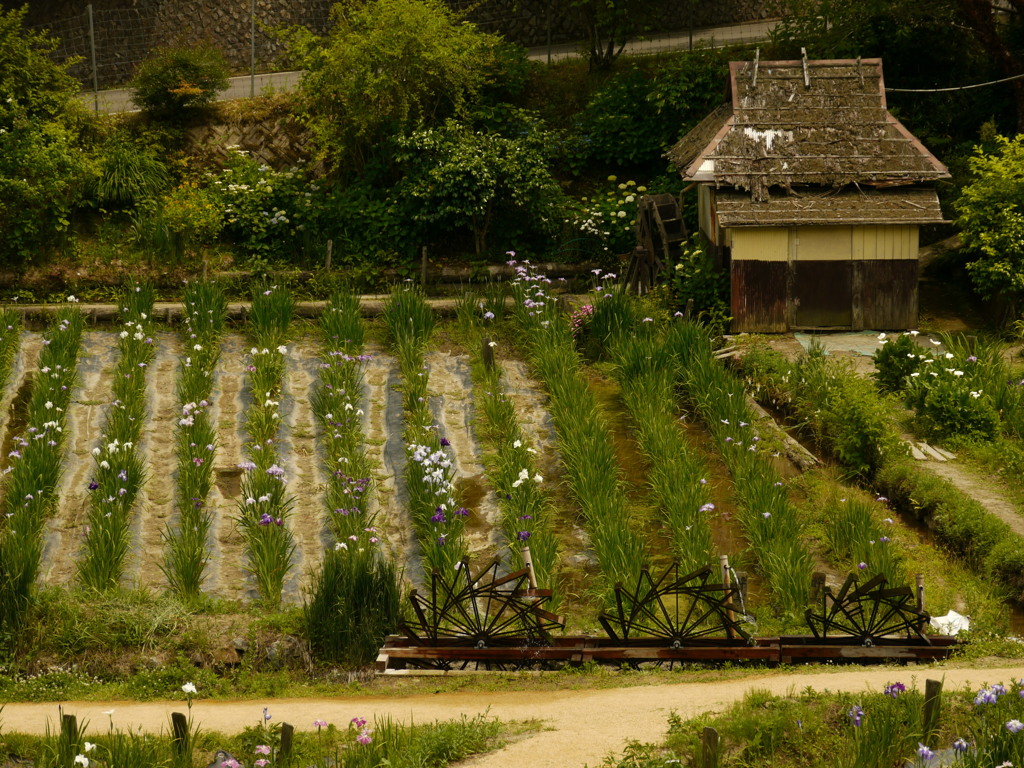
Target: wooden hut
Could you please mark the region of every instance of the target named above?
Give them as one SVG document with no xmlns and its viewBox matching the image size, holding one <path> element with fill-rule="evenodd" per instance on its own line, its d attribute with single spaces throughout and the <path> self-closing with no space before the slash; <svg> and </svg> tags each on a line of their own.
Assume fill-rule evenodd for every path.
<svg viewBox="0 0 1024 768">
<path fill-rule="evenodd" d="M 668 156 L 685 180 L 697 183 L 700 228 L 731 274 L 733 331 L 778 332 L 794 329 L 892 329 L 917 326 L 918 226 L 944 221 L 933 184 L 950 173 L 887 109 L 881 59 L 731 62 L 728 101 L 701 122 L 669 151 Z"/>
</svg>

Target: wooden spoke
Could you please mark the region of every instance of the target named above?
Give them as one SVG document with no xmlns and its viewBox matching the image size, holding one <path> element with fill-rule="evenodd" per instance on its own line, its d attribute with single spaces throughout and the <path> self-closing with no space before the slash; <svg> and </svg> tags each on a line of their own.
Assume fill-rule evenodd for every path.
<svg viewBox="0 0 1024 768">
<path fill-rule="evenodd" d="M 402 632 L 418 645 L 431 646 L 488 648 L 538 646 L 550 643 L 550 632 L 564 626 L 564 619 L 544 609 L 551 596 L 550 590 L 529 588 L 529 572 L 525 569 L 505 574 L 499 573 L 499 561 L 494 561 L 474 575 L 470 571 L 468 560 L 464 560 L 455 575 L 449 578 L 436 571 L 431 576 L 429 591 L 421 592 L 415 589 L 410 595 L 415 618 L 403 624 Z M 430 665 L 451 668 L 451 661 L 436 659 Z"/>
<path fill-rule="evenodd" d="M 835 596 L 827 587 L 823 594 L 821 611 L 806 610 L 805 616 L 809 627 L 816 638 L 851 636 L 859 640 L 863 646 L 871 646 L 886 638 L 897 637 L 926 644 L 930 642 L 922 630 L 930 616 L 917 608 L 913 592 L 909 587 L 887 588 L 885 577 L 878 575 L 859 587 L 855 575 L 851 574 Z"/>
<path fill-rule="evenodd" d="M 630 640 L 658 639 L 682 645 L 696 642 L 701 639 L 715 637 L 746 642 L 750 636 L 742 627 L 738 615 L 743 615 L 736 607 L 738 589 L 718 583 L 710 583 L 713 568 L 707 567 L 680 577 L 678 563 L 673 563 L 656 581 L 645 568 L 639 576 L 636 589 L 631 591 L 620 584 L 616 586 L 616 610 L 602 614 L 598 619 L 610 637 L 628 644 Z"/>
</svg>

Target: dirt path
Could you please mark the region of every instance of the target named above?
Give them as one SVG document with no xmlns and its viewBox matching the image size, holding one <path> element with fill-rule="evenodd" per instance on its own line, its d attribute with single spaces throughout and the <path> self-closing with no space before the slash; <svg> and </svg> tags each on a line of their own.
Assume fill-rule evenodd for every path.
<svg viewBox="0 0 1024 768">
<path fill-rule="evenodd" d="M 414 560 L 414 544 L 411 534 L 411 521 L 408 515 L 403 477 L 405 454 L 402 438 L 402 410 L 401 395 L 395 388 L 400 378 L 395 359 L 383 353 L 381 348 L 371 345 L 366 351 L 373 356 L 367 363 L 363 372 L 362 408 L 364 412 L 362 427 L 366 442 L 366 454 L 373 466 L 373 489 L 367 511 L 376 517 L 376 525 L 387 541 L 391 554 L 397 562 L 406 563 L 406 574 L 412 573 L 409 566 Z"/>
<path fill-rule="evenodd" d="M 1013 504 L 1002 494 L 997 484 L 993 483 L 992 478 L 978 475 L 956 462 L 946 462 L 928 461 L 919 463 L 929 471 L 945 479 L 984 507 L 986 511 L 1008 524 L 1017 535 L 1024 536 L 1024 519 Z"/>
<path fill-rule="evenodd" d="M 244 566 L 243 544 L 234 519 L 242 472 L 237 466 L 243 459 L 242 446 L 243 438 L 242 425 L 247 404 L 244 386 L 247 347 L 241 334 L 228 334 L 222 341 L 220 360 L 213 377 L 211 418 L 216 428 L 217 444 L 214 487 L 209 498 L 209 506 L 213 514 L 209 546 L 211 557 L 207 569 L 208 577 L 206 590 L 227 599 L 251 598 L 256 595 Z"/>
<path fill-rule="evenodd" d="M 95 459 L 91 452 L 99 443 L 112 397 L 113 374 L 118 358 L 116 334 L 109 332 L 87 332 L 83 334 L 78 360 L 78 382 L 67 413 L 66 434 L 67 445 L 60 487 L 60 498 L 56 514 L 47 521 L 40 579 L 47 584 L 69 584 L 76 576 L 76 568 L 84 534 L 88 508 L 88 483 L 95 471 Z"/>
<path fill-rule="evenodd" d="M 620 753 L 626 741 L 659 742 L 665 734 L 669 712 L 674 711 L 685 719 L 701 713 L 719 711 L 752 690 L 765 690 L 782 695 L 811 687 L 820 691 L 878 691 L 893 680 L 922 687 L 926 677 L 944 680 L 946 690 L 977 687 L 1021 676 L 1022 667 L 982 669 L 949 668 L 943 669 L 878 667 L 809 674 L 771 672 L 739 680 L 576 691 L 463 692 L 403 697 L 344 697 L 325 699 L 262 700 L 195 703 L 192 713 L 201 729 L 232 733 L 257 720 L 266 705 L 276 721 L 288 721 L 300 730 L 312 730 L 312 720 L 323 719 L 343 727 L 354 717 L 391 717 L 399 721 L 420 723 L 486 713 L 503 720 L 541 719 L 544 729 L 490 754 L 471 759 L 462 765 L 474 768 L 508 768 L 514 766 L 562 768 L 597 767 L 609 752 Z M 118 729 L 141 727 L 154 732 L 166 729 L 170 711 L 183 709 L 183 702 L 64 702 L 62 710 L 90 723 L 89 732 L 105 730 L 109 718 Z M 43 734 L 48 720 L 56 721 L 57 704 L 6 704 L 3 714 L 4 731 Z"/>
<path fill-rule="evenodd" d="M 426 361 L 429 371 L 430 404 L 441 437 L 449 439 L 453 461 L 455 482 L 460 501 L 471 513 L 466 529 L 466 538 L 470 554 L 475 560 L 495 551 L 497 546 L 495 536 L 500 515 L 495 496 L 484 473 L 479 444 L 471 424 L 473 413 L 472 381 L 467 356 L 434 351 L 427 354 Z"/>
<path fill-rule="evenodd" d="M 287 602 L 301 602 L 304 590 L 313 571 L 319 569 L 327 539 L 324 512 L 325 481 L 321 469 L 321 458 L 316 449 L 316 427 L 310 399 L 319 366 L 318 347 L 306 339 L 288 345 L 287 369 L 281 406 L 283 421 L 279 451 L 288 481 L 288 494 L 295 499 L 289 523 L 295 539 L 296 551 L 290 572 L 286 580 L 284 597 Z"/>
<path fill-rule="evenodd" d="M 181 345 L 174 333 L 157 333 L 155 337 L 157 348 L 156 356 L 150 368 L 147 383 L 149 415 L 142 433 L 141 447 L 144 457 L 147 475 L 132 525 L 135 548 L 130 569 L 136 583 L 142 588 L 161 589 L 167 584 L 160 566 L 163 561 L 164 533 L 175 508 L 176 460 L 175 456 L 176 442 L 174 438 L 176 423 L 179 416 L 175 386 L 179 359 L 182 355 Z"/>
</svg>

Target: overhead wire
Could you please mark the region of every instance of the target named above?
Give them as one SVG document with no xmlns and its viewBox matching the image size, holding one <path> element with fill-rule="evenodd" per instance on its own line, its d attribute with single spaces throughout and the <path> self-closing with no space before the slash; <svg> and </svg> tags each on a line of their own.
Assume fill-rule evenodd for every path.
<svg viewBox="0 0 1024 768">
<path fill-rule="evenodd" d="M 949 92 L 977 88 L 998 84 L 1018 79 L 1024 78 L 1024 74 L 1017 75 L 987 82 L 953 87 L 929 89 L 912 89 L 885 87 L 884 91 L 891 92 L 918 93 L 928 93 Z"/>
</svg>

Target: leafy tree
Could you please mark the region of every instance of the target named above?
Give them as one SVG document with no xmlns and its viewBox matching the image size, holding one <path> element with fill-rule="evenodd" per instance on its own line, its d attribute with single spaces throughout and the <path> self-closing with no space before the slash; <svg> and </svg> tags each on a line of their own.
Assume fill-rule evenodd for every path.
<svg viewBox="0 0 1024 768">
<path fill-rule="evenodd" d="M 440 127 L 417 132 L 399 141 L 402 151 L 399 160 L 408 173 L 400 192 L 414 200 L 414 218 L 435 233 L 466 228 L 473 233 L 475 251 L 478 256 L 486 254 L 488 236 L 495 221 L 499 218 L 506 222 L 517 220 L 525 222 L 522 229 L 537 228 L 555 232 L 563 218 L 564 197 L 548 169 L 546 147 L 549 143 L 546 135 L 538 130 L 516 138 L 506 138 L 497 134 L 477 132 L 454 120 L 448 120 Z"/>
<path fill-rule="evenodd" d="M 588 58 L 591 69 L 606 69 L 612 66 L 628 42 L 645 29 L 652 4 L 643 0 L 569 0 L 569 5 L 580 20 L 587 32 Z"/>
<path fill-rule="evenodd" d="M 335 25 L 325 43 L 304 31 L 292 31 L 291 46 L 306 70 L 301 82 L 300 97 L 303 114 L 324 156 L 334 167 L 361 170 L 378 155 L 391 136 L 407 134 L 416 129 L 438 125 L 447 118 L 463 116 L 486 82 L 500 38 L 478 31 L 475 26 L 463 22 L 439 0 L 350 0 L 333 6 Z"/>
<path fill-rule="evenodd" d="M 219 50 L 208 45 L 193 47 L 170 47 L 157 50 L 154 55 L 142 62 L 129 86 L 134 92 L 132 99 L 140 108 L 157 119 L 175 122 L 188 120 L 213 103 L 218 93 L 229 86 L 229 68 L 226 60 Z"/>
<path fill-rule="evenodd" d="M 989 153 L 979 148 L 969 162 L 973 181 L 964 187 L 956 205 L 959 216 L 957 220 L 965 246 L 978 254 L 978 259 L 967 266 L 979 294 L 987 298 L 1003 293 L 1018 303 L 1024 295 L 1024 134 L 1011 138 L 996 136 L 997 149 Z"/>
<path fill-rule="evenodd" d="M 81 202 L 85 188 L 96 173 L 93 161 L 81 148 L 85 114 L 75 98 L 79 90 L 79 83 L 67 73 L 68 64 L 56 65 L 49 56 L 58 42 L 43 33 L 23 28 L 27 8 L 0 12 L 0 233 L 0 258 L 8 263 L 19 263 L 38 255 L 44 247 L 56 241 L 69 227 L 72 210 Z"/>
</svg>

